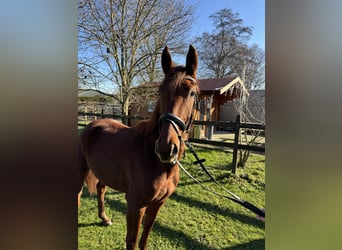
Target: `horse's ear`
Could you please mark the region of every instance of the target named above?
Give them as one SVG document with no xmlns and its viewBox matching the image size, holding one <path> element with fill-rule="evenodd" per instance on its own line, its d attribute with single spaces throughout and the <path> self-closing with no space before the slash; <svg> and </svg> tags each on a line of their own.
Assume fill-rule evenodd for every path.
<svg viewBox="0 0 342 250">
<path fill-rule="evenodd" d="M 168 46 L 166 46 L 163 51 L 162 54 L 162 68 L 165 75 L 169 72 L 172 66 L 172 61 L 171 56 L 168 49 Z"/>
<path fill-rule="evenodd" d="M 198 64 L 198 55 L 196 49 L 191 45 L 190 44 L 189 49 L 186 59 L 186 74 L 189 75 L 196 77 L 196 72 Z"/>
</svg>

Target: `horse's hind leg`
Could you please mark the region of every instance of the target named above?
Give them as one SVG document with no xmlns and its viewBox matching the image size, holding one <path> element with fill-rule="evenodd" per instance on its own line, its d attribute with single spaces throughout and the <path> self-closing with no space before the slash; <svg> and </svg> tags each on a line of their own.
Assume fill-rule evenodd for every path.
<svg viewBox="0 0 342 250">
<path fill-rule="evenodd" d="M 112 224 L 112 221 L 106 216 L 104 206 L 104 198 L 106 190 L 106 186 L 102 183 L 99 181 L 97 184 L 96 189 L 97 187 L 97 191 L 98 209 L 98 215 L 101 220 L 102 218 L 102 224 L 108 226 Z"/>
<path fill-rule="evenodd" d="M 158 213 L 161 207 L 165 202 L 167 200 L 163 200 L 163 201 L 156 202 L 149 204 L 149 205 L 146 210 L 143 225 L 143 232 L 140 240 L 139 245 L 140 250 L 147 249 L 147 242 L 150 231 L 151 231 Z"/>
</svg>

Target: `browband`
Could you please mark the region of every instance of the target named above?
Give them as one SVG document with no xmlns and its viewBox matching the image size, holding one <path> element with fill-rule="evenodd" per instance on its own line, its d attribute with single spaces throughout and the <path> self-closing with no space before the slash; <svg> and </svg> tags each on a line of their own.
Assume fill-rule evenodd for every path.
<svg viewBox="0 0 342 250">
<path fill-rule="evenodd" d="M 193 77 L 186 75 L 183 79 L 189 80 L 195 83 L 198 83 L 198 80 L 193 78 Z"/>
</svg>

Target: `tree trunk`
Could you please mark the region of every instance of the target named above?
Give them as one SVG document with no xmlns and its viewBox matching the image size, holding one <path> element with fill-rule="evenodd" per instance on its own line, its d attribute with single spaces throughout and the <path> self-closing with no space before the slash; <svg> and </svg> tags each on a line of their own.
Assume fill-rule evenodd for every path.
<svg viewBox="0 0 342 250">
<path fill-rule="evenodd" d="M 128 116 L 129 112 L 129 107 L 130 103 L 129 100 L 129 96 L 127 95 L 125 95 L 122 105 L 122 115 L 127 116 Z M 127 124 L 125 125 L 129 125 L 129 121 L 128 121 L 127 117 L 122 117 L 122 123 Z"/>
</svg>

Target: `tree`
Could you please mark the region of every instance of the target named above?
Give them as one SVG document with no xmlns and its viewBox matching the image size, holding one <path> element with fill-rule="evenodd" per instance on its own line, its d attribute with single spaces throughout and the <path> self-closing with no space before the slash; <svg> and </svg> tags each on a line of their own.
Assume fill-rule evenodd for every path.
<svg viewBox="0 0 342 250">
<path fill-rule="evenodd" d="M 264 51 L 256 45 L 249 47 L 245 45 L 240 45 L 237 49 L 236 55 L 230 59 L 230 68 L 233 73 L 241 77 L 247 89 L 253 89 L 257 88 L 264 87 L 265 79 L 264 67 L 265 61 Z"/>
<path fill-rule="evenodd" d="M 243 25 L 243 20 L 239 18 L 239 14 L 235 14 L 229 9 L 223 9 L 210 16 L 215 27 L 212 33 L 204 32 L 200 37 L 196 38 L 195 42 L 197 46 L 203 62 L 207 68 L 211 73 L 211 75 L 218 78 L 222 78 L 234 73 L 231 64 L 232 58 L 237 58 L 243 44 L 247 42 L 252 32 L 252 28 Z"/>
<path fill-rule="evenodd" d="M 196 45 L 205 67 L 204 71 L 208 72 L 210 76 L 218 78 L 223 78 L 231 76 L 240 76 L 247 89 L 252 89 L 264 86 L 264 52 L 256 45 L 249 47 L 247 44 L 252 33 L 252 27 L 245 26 L 242 20 L 237 13 L 233 13 L 231 9 L 222 9 L 210 16 L 213 22 L 215 28 L 211 33 L 205 32 L 195 40 Z M 242 94 L 239 99 L 234 101 L 234 105 L 241 118 L 241 122 L 248 122 L 248 119 L 251 115 L 248 106 L 248 96 Z M 240 156 L 239 165 L 244 166 L 249 156 L 250 151 L 244 150 L 240 150 Z M 253 133 L 256 131 L 245 131 L 244 136 L 239 136 L 239 138 L 244 140 L 248 144 L 253 144 L 259 135 L 255 134 L 249 141 L 246 133 Z"/>
<path fill-rule="evenodd" d="M 130 102 L 134 93 L 133 88 L 138 79 L 152 82 L 156 76 L 157 63 L 161 50 L 167 44 L 176 50 L 178 46 L 184 46 L 185 34 L 189 30 L 192 19 L 192 6 L 185 6 L 184 0 L 177 0 L 173 1 L 163 0 L 79 0 L 78 34 L 79 48 L 79 83 L 99 89 L 109 89 L 113 94 L 116 90 L 118 95 L 113 95 L 122 107 L 122 114 L 128 115 Z M 90 72 L 92 74 L 84 74 Z"/>
</svg>

